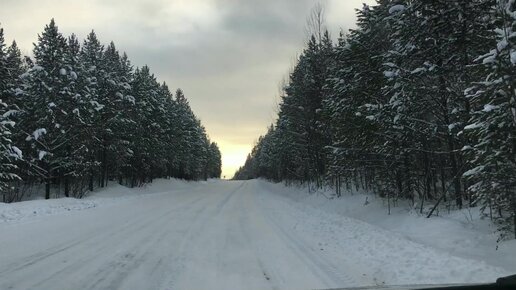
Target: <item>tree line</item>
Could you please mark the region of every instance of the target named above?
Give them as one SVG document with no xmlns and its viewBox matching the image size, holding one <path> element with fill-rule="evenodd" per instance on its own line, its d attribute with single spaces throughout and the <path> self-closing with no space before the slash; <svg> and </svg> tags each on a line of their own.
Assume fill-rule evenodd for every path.
<svg viewBox="0 0 516 290">
<path fill-rule="evenodd" d="M 314 186 L 332 185 L 339 197 L 342 190 L 353 186 L 375 192 L 393 202 L 407 198 L 423 213 L 426 203 L 446 205 L 450 207 L 480 206 L 483 212 L 499 225 L 502 239 L 516 234 L 516 4 L 514 0 L 378 0 L 376 4 L 357 10 L 356 28 L 340 35 L 337 43 L 333 43 L 327 31 L 313 33 L 292 71 L 283 91 L 277 120 L 258 141 L 244 165 L 235 175 L 236 180 L 261 177 L 276 181 L 309 183 Z"/>
<path fill-rule="evenodd" d="M 221 154 L 216 143 L 210 141 L 199 119 L 194 115 L 183 92 L 179 88 L 173 95 L 166 83 L 160 83 L 146 65 L 135 69 L 125 53 L 119 53 L 113 42 L 103 46 L 93 30 L 81 44 L 76 35 L 63 36 L 52 18 L 34 44 L 33 57 L 22 56 L 15 40 L 10 46 L 6 46 L 2 28 L 0 32 L 0 190 L 4 202 L 20 201 L 29 187 L 43 187 L 46 200 L 52 196 L 80 197 L 97 187 L 105 187 L 110 179 L 132 187 L 150 182 L 154 179 L 171 177 L 193 180 L 221 177 Z"/>
</svg>

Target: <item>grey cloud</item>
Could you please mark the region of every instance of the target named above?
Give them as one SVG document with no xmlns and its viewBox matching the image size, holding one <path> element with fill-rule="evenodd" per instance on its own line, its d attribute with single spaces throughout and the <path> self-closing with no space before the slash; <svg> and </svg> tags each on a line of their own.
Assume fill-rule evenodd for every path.
<svg viewBox="0 0 516 290">
<path fill-rule="evenodd" d="M 113 40 L 120 51 L 126 51 L 135 66 L 149 65 L 160 81 L 166 81 L 171 88 L 181 87 L 185 92 L 195 112 L 199 116 L 213 140 L 225 144 L 230 148 L 250 146 L 275 118 L 275 107 L 278 101 L 278 85 L 288 72 L 294 58 L 301 50 L 306 37 L 304 28 L 306 16 L 317 1 L 313 0 L 174 0 L 137 1 L 133 0 L 102 0 L 80 1 L 48 0 L 42 7 L 39 0 L 1 0 L 3 5 L 0 11 L 0 20 L 6 29 L 7 39 L 16 38 L 24 51 L 32 50 L 32 43 L 48 21 L 54 16 L 61 30 L 66 34 L 73 32 L 83 38 L 92 28 L 96 31 L 100 40 L 106 43 Z M 362 0 L 327 0 L 331 7 L 338 7 L 344 12 L 332 11 L 332 26 L 351 27 L 354 22 L 352 8 L 361 6 Z M 236 164 L 223 164 L 227 168 L 234 168 Z M 231 175 L 230 169 L 226 169 L 224 175 Z M 223 153 L 232 154 L 221 147 Z"/>
<path fill-rule="evenodd" d="M 231 2 L 232 5 L 227 5 L 225 10 L 226 14 L 224 18 L 224 28 L 238 35 L 249 38 L 253 38 L 258 37 L 262 39 L 288 41 L 298 41 L 302 33 L 302 26 L 304 22 L 304 16 L 300 17 L 307 9 L 311 4 L 312 1 L 219 1 L 224 3 Z"/>
</svg>

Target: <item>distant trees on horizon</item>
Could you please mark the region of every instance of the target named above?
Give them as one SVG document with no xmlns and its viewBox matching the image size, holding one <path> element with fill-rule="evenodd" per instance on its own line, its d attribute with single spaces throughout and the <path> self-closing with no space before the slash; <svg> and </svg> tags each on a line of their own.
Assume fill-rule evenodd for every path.
<svg viewBox="0 0 516 290">
<path fill-rule="evenodd" d="M 221 177 L 221 153 L 216 143 L 210 141 L 199 119 L 194 115 L 181 88 L 173 94 L 165 82 L 160 84 L 147 66 L 134 69 L 125 53 L 120 54 L 112 41 L 106 46 L 100 43 L 93 30 L 81 44 L 76 35 L 62 36 L 53 18 L 38 38 L 33 50 L 33 58 L 22 56 L 15 41 L 6 48 L 2 27 L 0 31 L 0 188 L 3 203 L 21 200 L 27 186 L 45 185 L 45 198 L 59 195 L 81 197 L 89 190 L 106 186 L 110 179 L 131 186 L 139 186 L 156 178 L 171 177 L 193 180 Z"/>
<path fill-rule="evenodd" d="M 245 179 L 261 177 L 276 181 L 299 182 L 319 187 L 329 183 L 335 188 L 337 196 L 353 186 L 378 193 L 389 200 L 409 199 L 423 212 L 425 201 L 461 208 L 465 206 L 481 206 L 484 213 L 499 225 L 503 238 L 516 234 L 516 3 L 511 0 L 432 0 L 428 1 L 378 0 L 376 5 L 357 10 L 357 27 L 346 34 L 342 33 L 335 45 L 327 33 L 313 33 L 292 72 L 283 92 L 277 120 L 260 139 L 234 178 Z"/>
</svg>

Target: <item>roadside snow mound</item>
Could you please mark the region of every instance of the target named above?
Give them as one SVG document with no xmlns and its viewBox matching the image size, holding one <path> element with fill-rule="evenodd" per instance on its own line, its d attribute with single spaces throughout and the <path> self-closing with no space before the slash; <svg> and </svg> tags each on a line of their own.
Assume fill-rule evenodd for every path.
<svg viewBox="0 0 516 290">
<path fill-rule="evenodd" d="M 28 201 L 10 204 L 0 203 L 0 222 L 16 221 L 40 216 L 52 215 L 69 211 L 77 211 L 97 207 L 97 202 L 90 200 L 82 200 L 71 198 L 59 198 L 61 199 L 49 200 L 40 200 Z"/>
<path fill-rule="evenodd" d="M 208 183 L 214 181 L 209 181 L 202 183 L 196 183 L 173 179 L 158 179 L 151 183 L 139 188 L 129 188 L 115 183 L 111 183 L 105 188 L 97 189 L 90 193 L 82 199 L 68 198 L 61 198 L 45 200 L 39 199 L 7 204 L 0 202 L 0 223 L 24 220 L 40 216 L 54 215 L 74 211 L 79 211 L 121 202 L 125 200 L 142 197 L 149 194 L 157 194 L 170 192 L 171 190 L 178 191 L 188 190 L 193 188 L 197 185 Z"/>
<path fill-rule="evenodd" d="M 346 258 L 357 262 L 357 268 L 363 267 L 368 276 L 372 272 L 379 284 L 406 283 L 453 283 L 492 282 L 498 277 L 516 273 L 516 261 L 514 257 L 516 246 L 515 240 L 496 243 L 497 235 L 494 227 L 487 219 L 481 219 L 478 209 L 468 209 L 446 212 L 428 219 L 404 202 L 393 208 L 391 215 L 387 215 L 387 209 L 382 199 L 370 194 L 358 193 L 345 193 L 341 198 L 327 199 L 321 193 L 329 197 L 329 192 L 308 193 L 305 188 L 284 186 L 259 180 L 254 181 L 264 194 L 263 199 L 268 199 L 267 195 L 279 196 L 283 202 L 278 207 L 281 211 L 299 213 L 291 221 L 283 220 L 282 223 L 288 223 L 303 236 L 311 236 L 314 240 L 313 244 L 323 249 L 326 254 L 333 252 L 336 254 L 345 250 Z M 275 218 L 281 219 L 287 216 L 278 214 Z"/>
</svg>

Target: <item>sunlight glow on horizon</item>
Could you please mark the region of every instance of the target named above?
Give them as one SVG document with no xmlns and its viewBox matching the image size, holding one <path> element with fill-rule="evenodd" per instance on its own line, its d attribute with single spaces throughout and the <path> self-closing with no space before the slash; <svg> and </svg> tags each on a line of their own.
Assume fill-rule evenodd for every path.
<svg viewBox="0 0 516 290">
<path fill-rule="evenodd" d="M 238 168 L 244 165 L 248 154 L 250 153 L 254 144 L 244 145 L 237 145 L 229 143 L 221 142 L 217 142 L 221 152 L 222 156 L 222 174 L 221 178 L 230 179 L 232 178 Z"/>
</svg>

